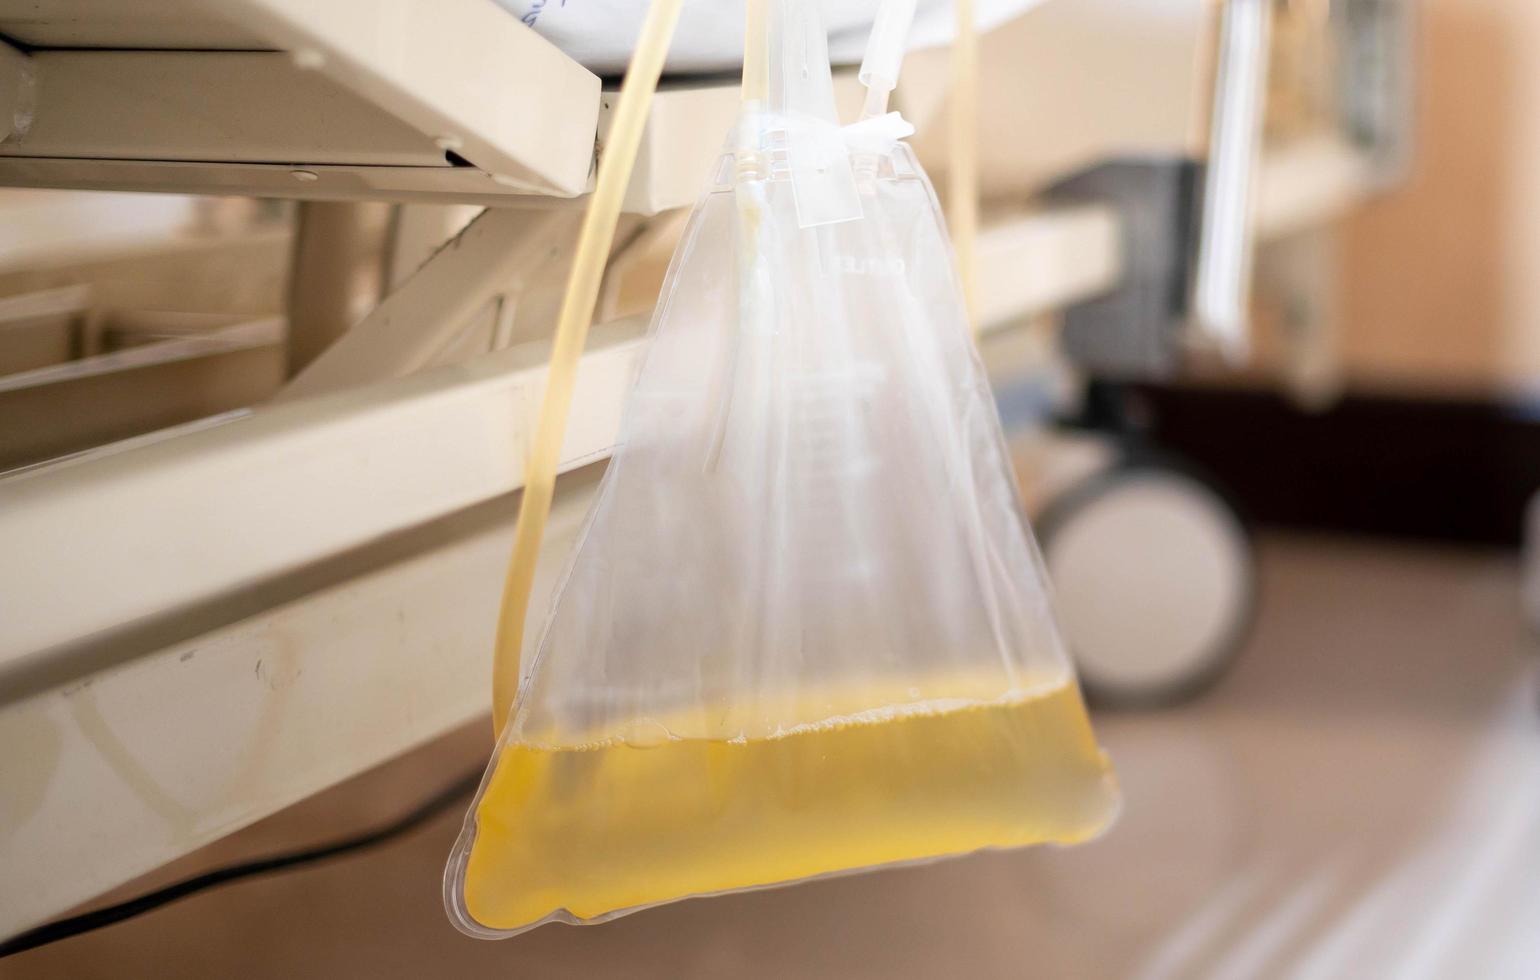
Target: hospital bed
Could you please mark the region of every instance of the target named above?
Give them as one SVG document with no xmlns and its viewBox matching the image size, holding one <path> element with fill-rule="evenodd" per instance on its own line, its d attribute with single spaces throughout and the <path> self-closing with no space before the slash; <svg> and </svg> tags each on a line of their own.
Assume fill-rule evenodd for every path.
<svg viewBox="0 0 1540 980">
<path fill-rule="evenodd" d="M 484 713 L 497 602 L 562 266 L 605 133 L 612 94 L 601 80 L 487 0 L 0 0 L 0 185 L 241 195 L 333 202 L 386 201 L 421 210 L 426 245 L 375 309 L 352 327 L 291 307 L 288 346 L 311 350 L 273 400 L 0 475 L 0 936 L 28 927 Z M 1128 266 L 1128 213 L 1095 199 L 1033 198 L 1011 188 L 1014 202 L 992 206 L 980 239 L 980 317 L 985 349 L 1009 351 L 1012 328 L 1117 289 Z M 623 302 L 648 265 L 620 247 L 582 365 L 535 602 L 548 595 L 616 436 L 623 394 L 640 358 L 646 318 Z M 1254 180 L 1227 248 L 1325 223 L 1372 191 L 1381 169 L 1366 147 L 1336 133 L 1313 134 L 1256 158 L 1255 131 L 1247 131 L 1231 179 Z M 737 106 L 734 84 L 699 79 L 665 83 L 656 100 L 628 196 L 626 247 L 697 196 Z M 1064 139 L 1045 131 L 1042 152 L 1003 172 L 1047 187 L 1053 176 L 1110 152 L 1200 154 L 1209 138 L 1208 5 L 1194 2 L 1187 27 L 1167 38 L 1181 103 L 1165 130 L 1147 120 L 1137 143 L 1113 147 L 1083 119 L 1063 118 Z M 928 132 L 946 111 L 933 92 L 939 55 L 919 56 L 895 102 Z M 291 296 L 325 297 L 330 288 L 324 261 L 298 264 Z M 446 245 L 432 248 L 464 205 L 486 208 Z M 325 254 L 327 228 L 302 221 L 296 234 Z M 1234 274 L 1214 283 L 1234 309 L 1246 292 Z M 1036 16 L 1073 25 L 1075 16 L 1051 3 Z M 944 169 L 944 155 L 921 138 L 928 165 Z"/>
</svg>

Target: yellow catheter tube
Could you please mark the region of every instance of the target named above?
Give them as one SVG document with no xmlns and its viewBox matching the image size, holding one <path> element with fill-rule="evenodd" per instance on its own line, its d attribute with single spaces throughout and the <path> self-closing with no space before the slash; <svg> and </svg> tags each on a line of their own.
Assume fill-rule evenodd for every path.
<svg viewBox="0 0 1540 980">
<path fill-rule="evenodd" d="M 581 229 L 557 324 L 547 380 L 525 476 L 512 553 L 502 595 L 494 653 L 493 684 L 494 731 L 500 738 L 519 686 L 522 643 L 534 573 L 553 496 L 555 479 L 578 367 L 625 193 L 648 116 L 648 109 L 666 58 L 683 0 L 652 0 L 623 82 L 613 122 L 600 159 L 594 189 Z"/>
</svg>

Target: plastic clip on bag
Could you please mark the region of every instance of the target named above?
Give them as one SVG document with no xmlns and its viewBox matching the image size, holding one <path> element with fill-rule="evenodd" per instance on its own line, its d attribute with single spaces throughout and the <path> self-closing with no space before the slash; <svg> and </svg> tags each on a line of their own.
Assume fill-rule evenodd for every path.
<svg viewBox="0 0 1540 980">
<path fill-rule="evenodd" d="M 974 349 L 936 197 L 902 138 L 907 128 L 874 94 L 863 122 L 837 130 L 826 54 L 810 0 L 769 0 L 768 68 L 747 57 L 743 121 L 680 242 L 656 311 L 650 348 L 630 398 L 624 432 L 445 876 L 447 904 L 455 924 L 475 936 L 507 936 L 548 921 L 595 922 L 661 903 L 999 847 L 1084 841 L 1108 826 L 1118 804 L 1109 766 L 1094 740 L 1050 607 L 1042 566 L 1022 520 L 991 395 Z"/>
</svg>

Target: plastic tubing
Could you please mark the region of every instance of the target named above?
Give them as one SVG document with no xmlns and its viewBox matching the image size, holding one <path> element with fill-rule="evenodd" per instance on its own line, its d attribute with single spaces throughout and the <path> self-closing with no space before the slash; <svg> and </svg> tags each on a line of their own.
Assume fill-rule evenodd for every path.
<svg viewBox="0 0 1540 980">
<path fill-rule="evenodd" d="M 741 98 L 744 103 L 764 103 L 768 97 L 768 0 L 746 0 L 745 43 L 743 59 L 742 89 Z"/>
<path fill-rule="evenodd" d="M 760 126 L 769 102 L 769 2 L 781 3 L 785 0 L 746 0 L 746 13 L 739 125 L 736 136 L 737 150 L 736 169 L 740 178 L 756 171 L 763 164 Z M 756 317 L 758 297 L 753 286 L 752 270 L 756 259 L 760 217 L 758 200 L 740 179 L 737 183 L 737 202 L 740 213 L 739 231 L 741 236 L 740 289 L 740 315 L 747 321 Z"/>
<path fill-rule="evenodd" d="M 952 90 L 949 121 L 950 163 L 948 178 L 948 217 L 969 321 L 976 336 L 978 328 L 976 308 L 976 243 L 979 219 L 977 142 L 978 138 L 978 44 L 974 0 L 955 0 L 956 31 L 951 60 Z"/>
<path fill-rule="evenodd" d="M 534 574 L 549 513 L 577 372 L 622 204 L 648 116 L 649 106 L 663 68 L 683 0 L 652 0 L 623 82 L 610 131 L 599 160 L 594 190 L 583 220 L 555 332 L 547 380 L 525 474 L 512 551 L 501 600 L 493 664 L 493 714 L 495 734 L 500 737 L 508 721 L 520 682 L 521 650 Z"/>
<path fill-rule="evenodd" d="M 889 94 L 896 87 L 916 6 L 916 0 L 884 0 L 877 13 L 858 75 L 859 82 L 867 88 L 867 95 L 861 118 L 872 118 L 886 113 Z"/>
</svg>

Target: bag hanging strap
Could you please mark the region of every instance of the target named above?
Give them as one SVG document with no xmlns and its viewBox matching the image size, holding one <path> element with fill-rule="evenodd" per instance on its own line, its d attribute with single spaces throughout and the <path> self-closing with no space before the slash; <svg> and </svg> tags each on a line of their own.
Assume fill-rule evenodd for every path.
<svg viewBox="0 0 1540 980">
<path fill-rule="evenodd" d="M 949 124 L 948 221 L 969 321 L 976 336 L 978 328 L 976 310 L 976 244 L 979 216 L 979 186 L 977 154 L 979 61 L 975 0 L 954 0 L 955 34 L 950 62 L 951 86 Z M 887 113 L 889 95 L 896 87 L 916 4 L 915 0 L 885 0 L 879 8 L 858 77 L 867 90 L 861 121 L 877 118 Z"/>
<path fill-rule="evenodd" d="M 948 219 L 969 321 L 976 339 L 978 335 L 976 246 L 979 218 L 978 135 L 979 61 L 975 0 L 955 0 L 956 32 L 950 62 L 952 86 L 949 123 Z"/>
<path fill-rule="evenodd" d="M 547 380 L 527 464 L 510 561 L 501 599 L 493 662 L 493 730 L 499 739 L 507 723 L 520 684 L 521 650 L 535 570 L 550 509 L 577 372 L 626 190 L 683 0 L 652 0 L 621 87 L 614 118 L 597 170 L 594 190 L 583 220 L 556 327 Z"/>
</svg>

